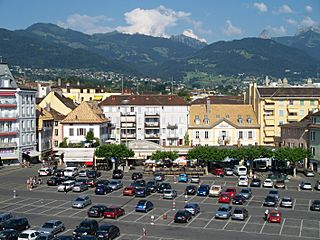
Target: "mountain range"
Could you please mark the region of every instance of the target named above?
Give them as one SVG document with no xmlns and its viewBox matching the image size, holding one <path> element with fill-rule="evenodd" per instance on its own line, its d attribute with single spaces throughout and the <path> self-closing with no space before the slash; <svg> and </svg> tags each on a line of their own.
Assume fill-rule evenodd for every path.
<svg viewBox="0 0 320 240">
<path fill-rule="evenodd" d="M 69 29 L 65 29 L 53 24 L 37 23 L 23 30 L 12 31 L 5 29 L 0 29 L 0 55 L 8 59 L 9 64 L 37 68 L 84 68 L 147 76 L 166 78 L 173 78 L 183 80 L 185 76 L 192 73 L 196 79 L 198 74 L 224 75 L 229 76 L 240 74 L 261 75 L 268 75 L 278 77 L 282 77 L 285 72 L 300 73 L 299 77 L 314 76 L 320 71 L 320 41 L 320 33 L 311 30 L 302 32 L 295 36 L 272 38 L 246 38 L 239 40 L 223 41 L 207 44 L 183 35 L 175 36 L 168 38 L 154 37 L 137 34 L 130 35 L 117 32 L 104 33 L 90 35 Z"/>
</svg>

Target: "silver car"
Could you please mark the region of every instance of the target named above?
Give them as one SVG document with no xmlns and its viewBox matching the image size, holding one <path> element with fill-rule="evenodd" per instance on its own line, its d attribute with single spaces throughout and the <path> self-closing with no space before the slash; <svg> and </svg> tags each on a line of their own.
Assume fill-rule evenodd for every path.
<svg viewBox="0 0 320 240">
<path fill-rule="evenodd" d="M 72 206 L 74 208 L 83 208 L 91 204 L 92 203 L 90 198 L 88 197 L 90 196 L 79 196 L 73 201 Z"/>
<path fill-rule="evenodd" d="M 248 212 L 245 208 L 241 208 L 237 207 L 238 208 L 235 208 L 232 214 L 232 217 L 230 217 L 234 220 L 240 220 L 244 221 L 248 216 Z"/>
<path fill-rule="evenodd" d="M 58 220 L 50 220 L 46 222 L 42 225 L 42 226 L 38 231 L 41 233 L 51 233 L 55 235 L 60 232 L 63 232 L 65 229 L 64 223 L 62 221 Z"/>
<path fill-rule="evenodd" d="M 200 179 L 199 175 L 195 175 L 191 176 L 191 183 L 200 183 Z"/>
<path fill-rule="evenodd" d="M 232 207 L 228 205 L 221 205 L 217 211 L 215 215 L 215 218 L 222 219 L 229 219 L 231 215 L 231 213 Z"/>
<path fill-rule="evenodd" d="M 123 183 L 119 180 L 112 180 L 110 181 L 108 186 L 112 188 L 112 190 L 116 190 L 121 188 L 123 187 Z"/>
<path fill-rule="evenodd" d="M 292 208 L 293 206 L 293 199 L 289 197 L 283 197 L 281 200 L 280 205 L 281 207 L 285 207 Z"/>
<path fill-rule="evenodd" d="M 172 189 L 167 189 L 169 190 L 164 190 L 163 195 L 163 199 L 173 199 L 177 197 L 177 193 L 176 190 Z"/>
<path fill-rule="evenodd" d="M 73 187 L 73 192 L 82 192 L 88 190 L 88 186 L 85 184 L 81 182 L 76 182 L 74 186 Z"/>
</svg>

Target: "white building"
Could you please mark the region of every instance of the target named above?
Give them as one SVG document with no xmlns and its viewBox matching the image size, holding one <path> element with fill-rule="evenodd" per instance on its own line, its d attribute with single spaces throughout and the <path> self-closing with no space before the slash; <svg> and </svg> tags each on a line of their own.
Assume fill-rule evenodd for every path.
<svg viewBox="0 0 320 240">
<path fill-rule="evenodd" d="M 39 156 L 39 152 L 36 151 L 36 121 L 35 100 L 36 90 L 19 88 L 16 83 L 6 63 L 0 62 L 0 158 L 6 163 L 5 161 L 14 163 L 21 162 L 24 160 L 31 161 Z"/>
<path fill-rule="evenodd" d="M 100 104 L 105 115 L 111 122 L 111 139 L 118 143 L 127 143 L 133 140 L 146 140 L 165 146 L 177 146 L 184 145 L 184 138 L 188 129 L 188 114 L 189 114 L 187 102 L 181 97 L 174 95 L 115 95 L 105 99 Z"/>
<path fill-rule="evenodd" d="M 104 115 L 99 107 L 96 102 L 83 102 L 67 115 L 65 119 L 60 122 L 63 126 L 63 135 L 67 140 L 68 143 L 80 143 L 86 140 L 86 136 L 89 131 L 94 132 L 94 137 L 99 138 L 100 143 L 105 143 L 109 136 L 109 121 Z"/>
</svg>

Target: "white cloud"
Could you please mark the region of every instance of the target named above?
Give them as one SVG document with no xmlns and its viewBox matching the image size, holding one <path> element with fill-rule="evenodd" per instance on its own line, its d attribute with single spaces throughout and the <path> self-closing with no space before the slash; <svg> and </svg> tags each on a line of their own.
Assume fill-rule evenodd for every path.
<svg viewBox="0 0 320 240">
<path fill-rule="evenodd" d="M 281 36 L 285 34 L 286 34 L 287 31 L 285 27 L 283 26 L 276 27 L 268 26 L 267 27 L 268 30 L 272 36 Z"/>
<path fill-rule="evenodd" d="M 293 11 L 290 6 L 289 6 L 285 4 L 283 5 L 278 9 L 278 13 L 282 13 L 289 14 L 293 13 Z"/>
<path fill-rule="evenodd" d="M 308 6 L 305 6 L 305 10 L 307 13 L 311 13 L 313 10 L 313 9 L 310 5 L 306 5 Z"/>
<path fill-rule="evenodd" d="M 291 25 L 296 26 L 297 25 L 297 21 L 293 19 L 289 18 L 290 19 L 286 19 L 286 22 Z"/>
<path fill-rule="evenodd" d="M 198 37 L 193 31 L 192 29 L 188 29 L 184 31 L 183 32 L 182 34 L 186 36 L 197 40 L 203 42 L 207 42 L 206 39 Z"/>
<path fill-rule="evenodd" d="M 302 28 L 303 27 L 306 28 L 310 27 L 314 27 L 318 25 L 318 22 L 317 22 L 308 16 L 306 17 L 302 20 L 300 24 Z"/>
<path fill-rule="evenodd" d="M 262 2 L 258 3 L 259 2 L 256 2 L 252 5 L 261 12 L 267 12 L 268 10 L 268 8 L 266 4 Z"/>
<path fill-rule="evenodd" d="M 102 33 L 109 32 L 113 30 L 115 30 L 110 27 L 105 25 L 113 19 L 103 15 L 95 16 L 81 15 L 77 13 L 76 14 L 70 15 L 65 22 L 61 21 L 60 20 L 57 24 L 62 27 L 66 28 L 70 28 L 76 30 L 86 33 L 90 34 L 97 33 Z"/>
<path fill-rule="evenodd" d="M 171 9 L 166 8 L 163 6 L 159 6 L 158 8 L 152 9 L 145 9 L 137 8 L 131 11 L 124 14 L 125 20 L 128 25 L 126 26 L 120 26 L 116 28 L 117 31 L 133 34 L 137 33 L 147 35 L 162 37 L 169 37 L 166 33 L 166 28 L 176 25 L 177 21 L 182 20 L 188 18 L 191 14 L 186 12 L 180 11 L 175 11 Z"/>
<path fill-rule="evenodd" d="M 226 27 L 224 30 L 224 33 L 229 36 L 240 35 L 244 34 L 243 33 L 243 30 L 240 28 L 233 26 L 231 21 L 229 20 L 227 20 L 226 23 L 227 26 Z"/>
</svg>

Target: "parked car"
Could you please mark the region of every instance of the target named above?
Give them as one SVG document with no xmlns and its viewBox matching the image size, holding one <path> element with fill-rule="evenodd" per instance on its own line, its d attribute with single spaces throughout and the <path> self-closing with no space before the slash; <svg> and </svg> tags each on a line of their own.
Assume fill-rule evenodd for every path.
<svg viewBox="0 0 320 240">
<path fill-rule="evenodd" d="M 238 186 L 243 186 L 247 187 L 249 183 L 249 180 L 247 176 L 245 175 L 241 176 L 239 176 L 238 181 Z"/>
<path fill-rule="evenodd" d="M 133 180 L 142 179 L 143 178 L 143 174 L 140 172 L 133 172 L 131 178 Z"/>
<path fill-rule="evenodd" d="M 280 223 L 281 221 L 281 215 L 280 211 L 274 210 L 270 212 L 268 216 L 267 221 L 270 223 Z"/>
<path fill-rule="evenodd" d="M 307 177 L 314 177 L 315 176 L 314 172 L 310 169 L 306 169 L 304 172 L 304 175 Z"/>
<path fill-rule="evenodd" d="M 163 199 L 173 199 L 177 197 L 177 193 L 176 190 L 172 189 L 166 189 L 165 191 L 164 189 L 163 195 Z"/>
<path fill-rule="evenodd" d="M 231 198 L 235 198 L 234 197 L 237 193 L 236 188 L 228 188 L 224 191 L 230 194 Z"/>
<path fill-rule="evenodd" d="M 220 219 L 229 219 L 231 217 L 231 213 L 232 207 L 228 205 L 221 205 L 216 212 L 215 217 L 215 218 Z"/>
<path fill-rule="evenodd" d="M 69 180 L 65 181 L 59 185 L 58 186 L 58 192 L 70 191 L 72 190 L 75 183 L 75 181 L 73 180 Z"/>
<path fill-rule="evenodd" d="M 154 175 L 154 180 L 159 181 L 164 181 L 165 179 L 165 175 L 163 173 L 159 172 L 155 172 Z"/>
<path fill-rule="evenodd" d="M 293 199 L 289 197 L 283 197 L 281 200 L 280 205 L 281 207 L 285 207 L 292 208 L 293 206 Z"/>
<path fill-rule="evenodd" d="M 284 189 L 286 188 L 285 183 L 285 181 L 283 180 L 276 180 L 275 187 L 275 188 L 279 188 Z"/>
<path fill-rule="evenodd" d="M 136 191 L 136 188 L 132 186 L 128 186 L 124 188 L 123 192 L 123 196 L 134 196 Z"/>
<path fill-rule="evenodd" d="M 48 176 L 52 175 L 53 171 L 52 168 L 48 167 L 43 167 L 39 169 L 38 172 L 38 176 Z"/>
<path fill-rule="evenodd" d="M 232 200 L 230 193 L 224 192 L 222 192 L 219 197 L 218 202 L 221 203 L 227 203 L 229 204 Z"/>
<path fill-rule="evenodd" d="M 87 177 L 87 174 L 88 170 L 86 169 L 81 169 L 79 172 L 78 176 L 81 177 Z"/>
<path fill-rule="evenodd" d="M 276 198 L 278 202 L 280 198 L 279 191 L 275 189 L 273 189 L 269 191 L 268 195 L 272 195 L 276 197 Z"/>
<path fill-rule="evenodd" d="M 241 190 L 239 194 L 243 196 L 245 199 L 250 199 L 252 196 L 252 190 L 249 188 L 245 188 L 241 189 Z"/>
<path fill-rule="evenodd" d="M 192 215 L 196 215 L 196 214 L 200 213 L 200 206 L 196 203 L 187 203 L 184 208 L 185 210 L 189 211 Z"/>
<path fill-rule="evenodd" d="M 108 186 L 109 182 L 109 181 L 104 179 L 100 179 L 96 182 L 96 186 L 103 185 L 104 185 Z"/>
<path fill-rule="evenodd" d="M 87 179 L 86 180 L 85 184 L 89 187 L 94 188 L 92 187 L 96 187 L 97 181 L 97 179 L 90 178 L 89 180 L 89 178 Z"/>
<path fill-rule="evenodd" d="M 113 170 L 112 178 L 115 179 L 122 179 L 123 177 L 123 171 L 119 169 L 115 169 L 117 170 Z"/>
<path fill-rule="evenodd" d="M 197 187 L 193 185 L 188 185 L 185 190 L 185 194 L 190 195 L 195 195 L 197 192 Z"/>
<path fill-rule="evenodd" d="M 152 193 L 156 192 L 158 188 L 159 184 L 156 180 L 151 180 L 149 181 L 148 181 L 146 185 L 147 187 L 148 188 L 149 188 Z"/>
<path fill-rule="evenodd" d="M 145 187 L 137 187 L 135 191 L 135 197 L 145 197 L 151 194 L 151 192 L 149 188 Z"/>
<path fill-rule="evenodd" d="M 73 201 L 72 206 L 74 208 L 83 208 L 91 204 L 92 203 L 90 198 L 88 197 L 90 196 L 79 196 Z"/>
<path fill-rule="evenodd" d="M 91 170 L 87 171 L 87 177 L 90 178 L 97 178 L 101 177 L 101 172 L 96 170 Z"/>
<path fill-rule="evenodd" d="M 178 210 L 174 217 L 174 222 L 177 223 L 185 223 L 189 222 L 192 218 L 192 214 L 189 211 L 185 210 Z"/>
<path fill-rule="evenodd" d="M 225 175 L 228 176 L 233 176 L 233 170 L 230 168 L 225 168 L 224 171 Z"/>
<path fill-rule="evenodd" d="M 66 167 L 64 170 L 64 176 L 75 177 L 78 175 L 78 171 L 79 171 L 77 167 Z"/>
<path fill-rule="evenodd" d="M 106 195 L 108 193 L 112 192 L 113 190 L 110 186 L 102 184 L 100 184 L 96 186 L 95 190 L 95 194 L 98 195 Z"/>
<path fill-rule="evenodd" d="M 131 182 L 131 186 L 138 187 L 145 187 L 146 185 L 146 181 L 142 179 L 139 179 L 135 180 L 132 184 Z"/>
<path fill-rule="evenodd" d="M 111 224 L 107 224 L 103 223 L 105 224 L 101 224 L 98 229 L 96 235 L 97 236 L 99 240 L 101 239 L 111 240 L 117 238 L 119 235 L 120 237 L 120 229 L 116 226 Z"/>
<path fill-rule="evenodd" d="M 232 201 L 232 203 L 238 205 L 242 205 L 244 204 L 246 200 L 243 196 L 243 195 L 238 194 L 236 195 L 235 196 Z"/>
<path fill-rule="evenodd" d="M 103 216 L 105 211 L 107 207 L 104 205 L 98 204 L 100 205 L 95 205 L 91 207 L 90 208 L 87 213 L 88 217 L 101 217 Z"/>
<path fill-rule="evenodd" d="M 0 231 L 0 240 L 17 240 L 20 233 L 19 231 L 15 230 L 3 230 L 5 231 Z"/>
<path fill-rule="evenodd" d="M 209 197 L 217 197 L 221 194 L 222 190 L 222 187 L 219 185 L 212 185 L 209 191 Z"/>
<path fill-rule="evenodd" d="M 232 218 L 234 220 L 240 220 L 244 221 L 248 216 L 248 211 L 244 208 L 242 208 L 236 207 L 233 212 L 232 215 L 231 219 Z"/>
<path fill-rule="evenodd" d="M 277 198 L 273 195 L 267 195 L 263 203 L 264 206 L 275 207 L 277 204 Z"/>
<path fill-rule="evenodd" d="M 182 182 L 187 183 L 189 180 L 188 175 L 184 173 L 183 173 L 181 174 L 180 174 L 178 178 L 178 182 Z"/>
<path fill-rule="evenodd" d="M 79 238 L 84 235 L 95 235 L 97 231 L 99 226 L 97 221 L 92 219 L 85 219 L 79 224 L 73 232 L 73 236 L 76 238 Z"/>
<path fill-rule="evenodd" d="M 147 212 L 153 209 L 154 207 L 153 203 L 151 201 L 145 200 L 140 200 L 137 204 L 135 208 L 135 211 L 138 212 Z"/>
<path fill-rule="evenodd" d="M 10 221 L 11 218 L 12 220 L 13 216 L 11 213 L 1 213 L 0 216 L 0 230 L 2 229 L 3 225 Z"/>
<path fill-rule="evenodd" d="M 11 230 L 9 229 L 20 231 L 26 230 L 30 228 L 30 225 L 27 218 L 23 217 L 19 218 L 11 218 L 8 222 L 4 223 L 2 227 L 4 231 L 5 230 Z"/>
<path fill-rule="evenodd" d="M 55 235 L 51 233 L 40 233 L 36 238 L 36 240 L 56 240 Z"/>
<path fill-rule="evenodd" d="M 315 184 L 315 189 L 319 191 L 320 191 L 320 180 L 317 180 Z"/>
<path fill-rule="evenodd" d="M 224 175 L 224 169 L 222 168 L 215 168 L 211 170 L 211 173 L 218 176 Z"/>
<path fill-rule="evenodd" d="M 205 184 L 204 184 L 200 185 L 200 186 L 197 191 L 197 196 L 208 196 L 210 188 L 209 185 Z"/>
<path fill-rule="evenodd" d="M 41 233 L 35 230 L 26 230 L 22 232 L 21 232 L 18 237 L 18 240 L 36 240 L 37 236 Z"/>
<path fill-rule="evenodd" d="M 56 240 L 76 240 L 76 238 L 72 235 L 73 236 L 67 235 L 58 235 L 60 236 L 56 236 Z"/>
<path fill-rule="evenodd" d="M 105 209 L 104 214 L 104 218 L 111 218 L 115 219 L 125 214 L 125 210 L 123 208 L 116 206 L 109 206 Z"/>
<path fill-rule="evenodd" d="M 189 182 L 194 183 L 200 183 L 200 176 L 198 175 L 192 175 L 191 177 L 191 181 Z"/>
<path fill-rule="evenodd" d="M 256 178 L 252 179 L 252 180 L 250 184 L 250 187 L 260 187 L 261 185 L 261 180 L 259 178 Z"/>
<path fill-rule="evenodd" d="M 157 191 L 158 193 L 162 193 L 167 189 L 172 189 L 171 185 L 168 183 L 162 182 L 159 187 Z"/>
<path fill-rule="evenodd" d="M 85 184 L 81 182 L 76 182 L 73 187 L 73 192 L 82 192 L 88 190 L 88 186 Z"/>
<path fill-rule="evenodd" d="M 64 180 L 63 179 L 59 177 L 53 176 L 54 177 L 50 177 L 47 181 L 47 185 L 50 186 L 57 186 L 63 183 Z"/>
<path fill-rule="evenodd" d="M 42 225 L 42 226 L 38 231 L 41 233 L 51 233 L 55 235 L 58 233 L 63 232 L 65 230 L 65 226 L 63 222 L 59 220 L 50 220 L 46 222 Z"/>
<path fill-rule="evenodd" d="M 65 176 L 64 175 L 64 170 L 62 169 L 56 169 L 54 172 L 54 176 L 61 177 Z"/>
<path fill-rule="evenodd" d="M 304 181 L 300 183 L 299 186 L 301 190 L 312 190 L 312 186 L 310 182 L 304 182 Z"/>
<path fill-rule="evenodd" d="M 311 204 L 310 209 L 312 211 L 320 211 L 320 200 L 313 200 Z"/>
<path fill-rule="evenodd" d="M 264 180 L 266 181 L 263 182 L 263 187 L 265 187 L 268 188 L 266 187 L 272 188 L 274 184 L 272 180 L 268 178 Z"/>
<path fill-rule="evenodd" d="M 123 187 L 123 183 L 119 180 L 111 180 L 109 183 L 109 187 L 111 187 L 113 191 L 116 190 L 121 189 Z"/>
</svg>

